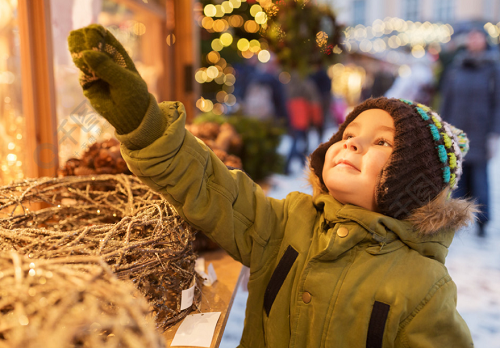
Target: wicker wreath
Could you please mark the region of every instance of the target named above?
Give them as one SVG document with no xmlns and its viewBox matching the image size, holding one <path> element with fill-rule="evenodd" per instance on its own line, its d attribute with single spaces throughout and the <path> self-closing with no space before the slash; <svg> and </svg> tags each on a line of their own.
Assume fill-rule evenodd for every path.
<svg viewBox="0 0 500 348">
<path fill-rule="evenodd" d="M 131 284 L 118 280 L 104 262 L 91 263 L 61 264 L 59 259 L 40 260 L 32 259 L 14 252 L 1 252 L 0 258 L 0 348 L 25 348 L 86 347 L 98 348 L 113 347 L 148 347 L 159 348 L 165 346 L 163 338 L 157 331 L 151 318 L 147 320 L 148 304 L 142 296 L 132 296 L 134 289 Z"/>
<path fill-rule="evenodd" d="M 200 301 L 201 295 L 197 287 L 194 306 L 184 310 L 180 309 L 182 290 L 188 289 L 197 277 L 194 268 L 196 256 L 192 248 L 195 232 L 177 213 L 174 208 L 134 176 L 118 175 L 30 179 L 0 187 L 0 251 L 14 251 L 35 259 L 56 259 L 58 263 L 75 262 L 93 264 L 103 259 L 119 279 L 132 281 L 151 305 L 158 328 L 165 330 L 186 316 Z"/>
</svg>

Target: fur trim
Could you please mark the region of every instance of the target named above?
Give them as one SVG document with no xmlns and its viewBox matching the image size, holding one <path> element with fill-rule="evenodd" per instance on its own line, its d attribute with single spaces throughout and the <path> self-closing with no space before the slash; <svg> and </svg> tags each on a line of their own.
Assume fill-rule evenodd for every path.
<svg viewBox="0 0 500 348">
<path fill-rule="evenodd" d="M 404 221 L 408 221 L 415 227 L 415 231 L 422 236 L 433 236 L 442 232 L 451 230 L 455 231 L 470 224 L 476 220 L 476 214 L 481 213 L 478 206 L 473 200 L 448 198 L 450 189 L 446 188 L 434 200 L 423 206 L 414 210 L 410 216 Z M 324 189 L 318 177 L 309 164 L 308 180 L 313 190 L 313 198 L 315 199 L 318 195 L 328 193 Z"/>
<path fill-rule="evenodd" d="M 441 232 L 452 230 L 456 231 L 468 225 L 476 220 L 476 214 L 480 212 L 479 208 L 472 200 L 466 199 L 460 199 L 448 198 L 451 189 L 444 189 L 434 200 L 423 206 L 414 210 L 410 216 L 405 220 L 411 222 L 418 233 L 424 236 L 428 236 L 435 235 Z"/>
</svg>

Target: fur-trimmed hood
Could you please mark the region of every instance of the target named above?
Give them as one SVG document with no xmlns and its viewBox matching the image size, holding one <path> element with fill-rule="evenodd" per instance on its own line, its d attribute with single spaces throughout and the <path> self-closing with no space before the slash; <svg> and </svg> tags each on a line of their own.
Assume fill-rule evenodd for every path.
<svg viewBox="0 0 500 348">
<path fill-rule="evenodd" d="M 432 201 L 425 205 L 415 210 L 404 220 L 410 223 L 413 227 L 413 231 L 417 237 L 425 239 L 439 235 L 452 233 L 470 224 L 476 219 L 476 215 L 479 211 L 478 207 L 472 200 L 451 198 L 449 194 L 449 189 L 445 189 Z M 320 195 L 329 193 L 325 191 L 314 171 L 309 166 L 308 173 L 308 180 L 313 190 L 313 199 L 315 199 Z"/>
</svg>

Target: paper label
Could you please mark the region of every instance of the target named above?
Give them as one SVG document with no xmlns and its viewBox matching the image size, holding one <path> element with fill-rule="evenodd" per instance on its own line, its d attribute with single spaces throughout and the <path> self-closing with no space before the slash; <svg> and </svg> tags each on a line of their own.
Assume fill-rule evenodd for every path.
<svg viewBox="0 0 500 348">
<path fill-rule="evenodd" d="M 185 346 L 206 347 L 210 347 L 218 320 L 220 316 L 221 312 L 211 312 L 209 313 L 205 313 L 189 315 L 182 322 L 177 331 L 171 344 L 171 346 Z"/>
<path fill-rule="evenodd" d="M 191 281 L 191 286 L 190 288 L 186 290 L 182 290 L 181 299 L 181 310 L 183 310 L 190 307 L 193 303 L 195 286 L 195 279 L 194 277 L 192 283 Z"/>
<path fill-rule="evenodd" d="M 208 279 L 210 283 L 211 284 L 212 284 L 217 280 L 217 276 L 214 268 L 212 263 L 210 263 L 208 267 Z"/>
</svg>

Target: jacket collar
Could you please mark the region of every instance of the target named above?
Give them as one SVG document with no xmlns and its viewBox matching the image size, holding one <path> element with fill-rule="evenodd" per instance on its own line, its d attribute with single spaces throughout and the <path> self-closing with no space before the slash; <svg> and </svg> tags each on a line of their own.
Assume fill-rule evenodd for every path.
<svg viewBox="0 0 500 348">
<path fill-rule="evenodd" d="M 448 248 L 453 240 L 454 231 L 449 231 L 429 236 L 423 236 L 416 231 L 414 227 L 410 222 L 402 220 L 398 220 L 376 212 L 373 212 L 361 207 L 349 204 L 343 204 L 334 199 L 330 194 L 320 194 L 314 198 L 314 204 L 317 209 L 323 212 L 323 219 L 322 224 L 333 226 L 335 224 L 340 222 L 353 221 L 357 223 L 367 231 L 373 235 L 373 239 L 380 243 L 381 247 L 376 250 L 368 251 L 375 254 L 381 254 L 389 251 L 397 247 L 401 242 L 422 255 L 439 261 L 444 264 L 445 258 L 448 252 Z"/>
</svg>

